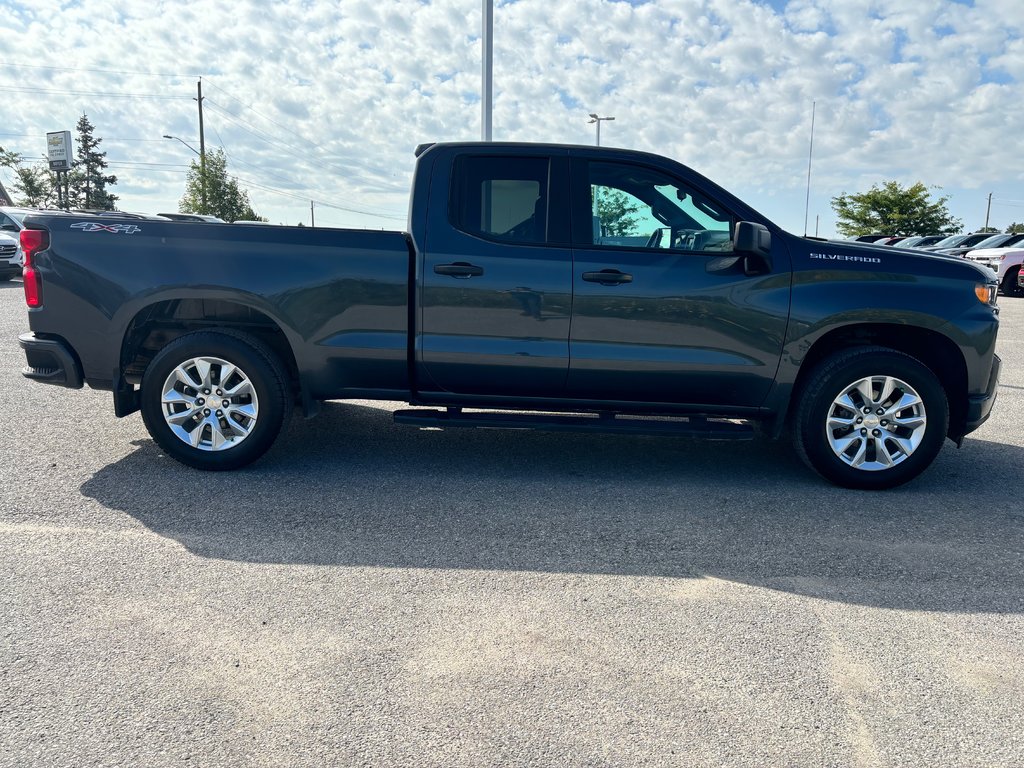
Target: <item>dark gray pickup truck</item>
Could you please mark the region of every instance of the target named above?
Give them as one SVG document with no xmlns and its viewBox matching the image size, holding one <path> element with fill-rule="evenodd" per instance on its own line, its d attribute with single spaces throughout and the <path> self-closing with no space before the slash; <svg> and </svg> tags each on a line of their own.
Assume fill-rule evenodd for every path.
<svg viewBox="0 0 1024 768">
<path fill-rule="evenodd" d="M 506 427 L 735 438 L 792 433 L 798 452 L 814 470 L 839 485 L 862 488 L 895 487 L 924 471 L 948 437 L 957 444 L 987 418 L 995 397 L 1000 361 L 994 353 L 998 324 L 995 276 L 969 262 L 906 250 L 818 240 L 788 234 L 720 187 L 683 165 L 654 155 L 606 148 L 538 144 L 466 143 L 425 145 L 418 151 L 407 233 L 193 223 L 68 215 L 37 215 L 26 219 L 24 279 L 31 331 L 19 338 L 28 360 L 23 375 L 39 382 L 112 391 L 117 417 L 139 410 L 152 437 L 170 456 L 200 469 L 233 469 L 254 461 L 270 447 L 296 402 L 309 417 L 328 399 L 403 400 L 420 407 L 394 413 L 400 423 L 436 427 Z"/>
</svg>

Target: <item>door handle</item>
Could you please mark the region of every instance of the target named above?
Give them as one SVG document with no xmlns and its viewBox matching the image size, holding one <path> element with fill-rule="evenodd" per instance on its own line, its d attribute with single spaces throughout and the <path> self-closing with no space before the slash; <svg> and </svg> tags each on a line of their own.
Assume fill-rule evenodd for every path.
<svg viewBox="0 0 1024 768">
<path fill-rule="evenodd" d="M 465 279 L 471 277 L 481 276 L 484 272 L 483 268 L 471 264 L 466 262 L 457 262 L 450 264 L 443 264 L 435 265 L 433 270 L 436 274 L 450 276 L 461 279 Z"/>
<path fill-rule="evenodd" d="M 582 277 L 583 281 L 594 282 L 608 286 L 633 282 L 633 276 L 614 269 L 604 269 L 604 270 L 593 272 L 583 272 Z"/>
</svg>

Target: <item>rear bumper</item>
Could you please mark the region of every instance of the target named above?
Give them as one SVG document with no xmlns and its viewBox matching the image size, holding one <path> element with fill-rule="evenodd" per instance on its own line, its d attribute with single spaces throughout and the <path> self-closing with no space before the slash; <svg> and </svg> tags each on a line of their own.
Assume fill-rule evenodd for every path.
<svg viewBox="0 0 1024 768">
<path fill-rule="evenodd" d="M 984 394 L 968 396 L 968 401 L 964 434 L 972 432 L 982 425 L 988 418 L 997 396 L 997 388 L 1001 364 L 1001 360 L 998 355 L 993 355 L 993 362 L 988 385 Z"/>
<path fill-rule="evenodd" d="M 26 355 L 27 365 L 22 371 L 23 376 L 32 380 L 76 389 L 83 387 L 83 377 L 81 367 L 76 356 L 70 346 L 59 338 L 41 338 L 32 333 L 26 333 L 19 336 L 19 343 Z"/>
</svg>

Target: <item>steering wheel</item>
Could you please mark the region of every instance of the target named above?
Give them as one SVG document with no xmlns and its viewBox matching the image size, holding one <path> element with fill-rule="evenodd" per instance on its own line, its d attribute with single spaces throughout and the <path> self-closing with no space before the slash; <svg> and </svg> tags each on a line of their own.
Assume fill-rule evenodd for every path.
<svg viewBox="0 0 1024 768">
<path fill-rule="evenodd" d="M 653 231 L 644 247 L 647 248 L 656 248 L 660 247 L 663 233 L 661 228 L 658 228 Z"/>
</svg>

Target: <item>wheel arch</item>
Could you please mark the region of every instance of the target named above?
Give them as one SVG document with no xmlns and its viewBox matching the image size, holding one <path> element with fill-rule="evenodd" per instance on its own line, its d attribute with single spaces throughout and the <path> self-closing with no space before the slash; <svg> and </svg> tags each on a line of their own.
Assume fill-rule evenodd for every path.
<svg viewBox="0 0 1024 768">
<path fill-rule="evenodd" d="M 159 350 L 182 335 L 199 330 L 235 329 L 251 335 L 262 341 L 279 358 L 289 377 L 291 387 L 297 397 L 302 393 L 301 375 L 293 349 L 293 344 L 284 324 L 259 307 L 234 298 L 181 296 L 156 300 L 138 309 L 126 323 L 121 343 L 119 359 L 119 374 L 124 385 L 131 386 L 140 383 L 142 375 L 149 363 Z"/>
<path fill-rule="evenodd" d="M 999 289 L 1007 296 L 1018 296 L 1021 292 L 1018 285 L 1018 276 L 1024 267 L 1021 263 L 1017 263 L 1008 266 L 1000 280 Z"/>
<path fill-rule="evenodd" d="M 803 358 L 786 404 L 787 414 L 779 420 L 780 426 L 788 421 L 794 411 L 794 406 L 812 373 L 821 362 L 839 351 L 860 346 L 878 346 L 902 352 L 918 360 L 934 373 L 946 392 L 949 409 L 949 425 L 947 436 L 956 441 L 962 438 L 965 429 L 968 379 L 967 364 L 959 347 L 952 339 L 935 330 L 915 326 L 881 323 L 842 326 L 825 333 L 814 342 Z"/>
</svg>

